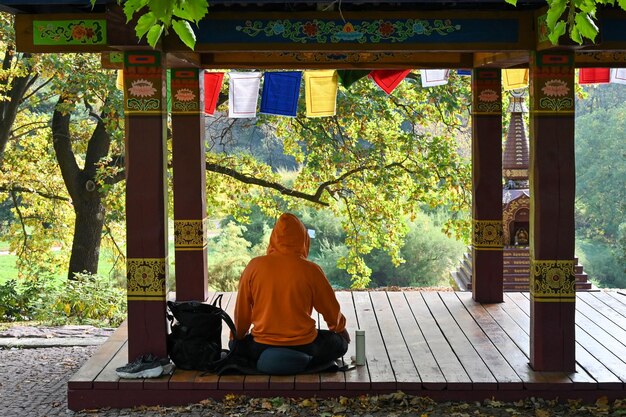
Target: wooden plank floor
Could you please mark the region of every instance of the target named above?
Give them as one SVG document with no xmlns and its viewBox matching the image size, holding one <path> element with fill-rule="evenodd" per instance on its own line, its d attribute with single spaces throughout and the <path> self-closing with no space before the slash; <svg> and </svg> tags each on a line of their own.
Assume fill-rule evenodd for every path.
<svg viewBox="0 0 626 417">
<path fill-rule="evenodd" d="M 533 397 L 593 400 L 604 395 L 613 398 L 626 397 L 626 295 L 616 292 L 585 292 L 577 294 L 576 331 L 577 373 L 534 372 L 529 366 L 529 349 L 530 301 L 527 293 L 505 293 L 505 303 L 481 304 L 474 302 L 468 292 L 341 292 L 336 293 L 352 334 L 358 328 L 365 330 L 367 364 L 349 372 L 291 376 L 236 375 L 218 376 L 195 371 L 178 370 L 171 376 L 142 380 L 120 380 L 113 370 L 127 362 L 126 326 L 122 325 L 80 370 L 68 381 L 68 405 L 73 410 L 100 407 L 126 407 L 140 405 L 181 405 L 211 397 L 220 398 L 229 393 L 268 397 L 282 395 L 296 397 L 354 395 L 392 392 L 397 390 L 441 400 L 480 400 L 494 397 L 505 401 Z M 221 306 L 231 314 L 234 308 L 236 293 L 225 293 Z M 355 351 L 352 343 L 344 359 L 349 362 Z M 314 311 L 314 317 L 322 329 L 326 326 Z M 224 325 L 223 340 L 225 345 L 228 338 L 228 329 Z"/>
</svg>

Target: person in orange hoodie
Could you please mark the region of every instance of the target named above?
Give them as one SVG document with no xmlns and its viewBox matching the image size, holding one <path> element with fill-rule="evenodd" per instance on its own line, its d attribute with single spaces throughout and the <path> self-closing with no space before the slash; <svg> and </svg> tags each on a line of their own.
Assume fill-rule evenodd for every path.
<svg viewBox="0 0 626 417">
<path fill-rule="evenodd" d="M 315 366 L 340 358 L 346 353 L 350 339 L 346 326 L 346 322 L 332 288 L 321 268 L 316 264 L 306 259 L 309 252 L 309 235 L 305 226 L 294 214 L 284 213 L 278 219 L 272 232 L 266 255 L 252 259 L 244 270 L 240 279 L 234 315 L 234 321 L 237 332 L 237 339 L 234 344 L 238 354 L 256 362 L 265 349 L 272 347 L 285 347 L 305 353 L 312 357 L 310 365 Z M 313 308 L 322 315 L 330 330 L 317 330 L 315 321 L 311 316 Z"/>
</svg>

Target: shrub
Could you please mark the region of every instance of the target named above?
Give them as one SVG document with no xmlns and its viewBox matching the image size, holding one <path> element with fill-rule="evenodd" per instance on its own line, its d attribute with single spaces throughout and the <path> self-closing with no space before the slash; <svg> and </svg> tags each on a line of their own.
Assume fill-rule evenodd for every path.
<svg viewBox="0 0 626 417">
<path fill-rule="evenodd" d="M 220 233 L 216 239 L 210 241 L 208 245 L 208 280 L 210 287 L 218 291 L 236 291 L 240 275 L 252 256 L 250 252 L 251 243 L 242 236 L 247 227 L 238 225 L 233 222 L 230 222 L 222 228 Z"/>
<path fill-rule="evenodd" d="M 39 293 L 39 289 L 34 285 L 30 285 L 20 286 L 16 280 L 9 280 L 0 286 L 0 321 L 4 322 L 30 320 L 34 316 L 36 308 L 33 299 L 36 294 Z"/>
<path fill-rule="evenodd" d="M 623 262 L 618 254 L 618 250 L 605 242 L 596 240 L 583 240 L 581 239 L 577 241 L 576 254 L 592 282 L 599 287 L 610 288 L 626 288 L 626 273 Z"/>
<path fill-rule="evenodd" d="M 465 248 L 464 244 L 448 237 L 441 231 L 439 226 L 435 226 L 428 215 L 422 214 L 417 216 L 416 220 L 409 225 L 410 229 L 400 254 L 406 261 L 396 267 L 392 264 L 390 256 L 379 250 L 374 251 L 366 257 L 366 261 L 372 269 L 372 282 L 369 286 L 425 286 L 442 285 L 447 279 L 448 271 L 457 263 Z"/>
<path fill-rule="evenodd" d="M 346 270 L 338 268 L 337 263 L 339 258 L 348 254 L 348 249 L 346 245 L 342 243 L 331 242 L 325 239 L 319 240 L 319 250 L 317 254 L 310 257 L 311 260 L 319 265 L 325 273 L 329 281 L 334 288 L 349 288 L 351 285 L 351 281 L 350 276 Z"/>
<path fill-rule="evenodd" d="M 47 297 L 43 299 L 39 307 L 38 318 L 53 325 L 70 324 L 88 324 L 98 326 L 108 326 L 117 327 L 126 317 L 127 308 L 126 297 L 126 290 L 115 286 L 108 281 L 99 276 L 86 273 L 75 274 L 76 280 L 66 280 L 57 288 L 53 291 L 49 292 Z"/>
</svg>

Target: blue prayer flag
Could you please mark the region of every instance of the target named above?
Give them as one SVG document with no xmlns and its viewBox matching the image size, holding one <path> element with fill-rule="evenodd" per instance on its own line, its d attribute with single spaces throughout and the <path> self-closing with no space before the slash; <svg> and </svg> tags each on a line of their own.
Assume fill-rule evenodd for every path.
<svg viewBox="0 0 626 417">
<path fill-rule="evenodd" d="M 461 75 L 466 76 L 471 76 L 471 70 L 469 69 L 458 69 L 457 72 L 457 74 L 461 76 Z"/>
<path fill-rule="evenodd" d="M 289 71 L 287 72 L 266 72 L 264 75 L 264 82 L 260 109 L 260 113 L 296 117 L 302 74 L 300 71 Z"/>
</svg>

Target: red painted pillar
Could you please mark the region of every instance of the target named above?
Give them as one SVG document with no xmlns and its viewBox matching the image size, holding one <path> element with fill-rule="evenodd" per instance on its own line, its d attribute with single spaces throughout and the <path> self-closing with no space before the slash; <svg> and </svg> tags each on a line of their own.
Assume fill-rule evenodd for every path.
<svg viewBox="0 0 626 417">
<path fill-rule="evenodd" d="M 575 298 L 574 249 L 575 237 L 574 218 L 575 176 L 574 141 L 574 53 L 569 51 L 536 52 L 531 56 L 530 77 L 530 190 L 531 198 L 530 233 L 531 265 L 530 281 L 531 301 L 530 360 L 532 368 L 539 371 L 575 371 Z"/>
<path fill-rule="evenodd" d="M 486 69 L 474 69 L 472 73 L 472 189 L 472 222 L 473 226 L 472 247 L 472 289 L 474 301 L 487 303 L 503 302 L 503 248 L 502 193 L 502 113 L 501 70 L 493 68 Z"/>
<path fill-rule="evenodd" d="M 207 278 L 207 255 L 205 145 L 204 100 L 204 71 L 194 68 L 178 68 L 171 71 L 173 155 L 174 213 L 176 292 L 176 300 L 193 300 L 206 301 L 208 289 Z"/>
<path fill-rule="evenodd" d="M 165 177 L 166 151 L 165 74 L 161 54 L 155 51 L 124 52 L 124 102 L 126 130 L 126 203 L 128 324 L 128 353 L 130 362 L 142 354 L 150 353 L 162 357 L 167 356 L 165 307 L 167 268 L 167 193 Z"/>
</svg>

